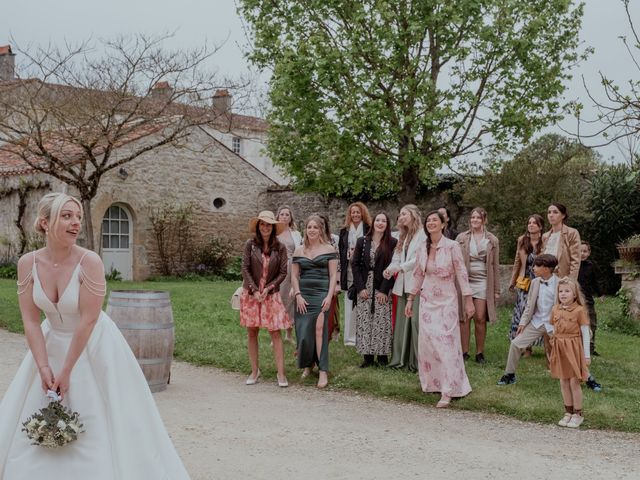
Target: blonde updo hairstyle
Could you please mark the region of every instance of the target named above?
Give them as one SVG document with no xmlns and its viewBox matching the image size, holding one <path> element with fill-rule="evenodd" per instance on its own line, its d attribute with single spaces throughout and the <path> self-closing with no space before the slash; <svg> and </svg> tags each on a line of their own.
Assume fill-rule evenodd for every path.
<svg viewBox="0 0 640 480">
<path fill-rule="evenodd" d="M 67 202 L 72 201 L 79 207 L 81 216 L 83 216 L 83 210 L 81 202 L 74 197 L 64 193 L 58 192 L 46 194 L 39 202 L 38 205 L 38 214 L 34 224 L 34 228 L 35 232 L 43 236 L 47 236 L 47 233 L 42 225 L 42 220 L 48 220 L 48 229 L 55 233 L 55 227 L 59 220 L 62 208 Z"/>
</svg>

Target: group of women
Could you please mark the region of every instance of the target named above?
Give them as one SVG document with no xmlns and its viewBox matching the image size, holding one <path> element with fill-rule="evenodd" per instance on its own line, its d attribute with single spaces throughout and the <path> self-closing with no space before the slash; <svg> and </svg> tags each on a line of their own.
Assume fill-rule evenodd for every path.
<svg viewBox="0 0 640 480">
<path fill-rule="evenodd" d="M 483 363 L 486 323 L 495 320 L 495 303 L 499 294 L 498 239 L 486 230 L 487 214 L 481 207 L 471 211 L 468 230 L 458 235 L 452 230 L 446 208 L 427 212 L 424 222 L 416 205 L 404 205 L 397 218 L 397 234 L 392 234 L 390 218 L 382 211 L 371 218 L 364 203 L 350 204 L 344 225 L 338 237 L 331 235 L 326 217 L 315 213 L 306 219 L 303 236 L 297 232 L 292 210 L 283 206 L 276 215 L 266 210 L 250 221 L 251 238 L 244 247 L 240 321 L 247 329 L 251 373 L 246 382 L 253 385 L 259 380 L 258 329 L 267 327 L 271 336 L 279 386 L 287 387 L 281 331 L 287 332 L 285 339 L 292 339 L 291 327 L 295 325 L 297 362 L 306 377 L 318 366 L 318 388 L 328 385 L 329 341 L 338 329 L 336 293 L 346 291 L 344 341 L 363 355 L 362 368 L 377 364 L 418 371 L 423 391 L 441 393 L 437 407 L 447 407 L 452 398 L 465 396 L 472 390 L 463 365 L 469 354 L 470 320 L 475 322 L 476 362 Z M 29 351 L 0 404 L 0 474 L 5 478 L 34 478 L 50 470 L 82 478 L 189 478 L 164 427 L 141 370 L 117 327 L 101 309 L 106 289 L 101 257 L 75 244 L 81 229 L 83 210 L 80 201 L 63 193 L 50 193 L 39 203 L 35 229 L 44 239 L 45 247 L 22 256 L 18 264 L 18 295 Z M 519 241 L 510 286 L 518 291 L 513 320 L 517 326 L 533 274 L 532 261 L 540 252 L 557 257 L 559 277 L 579 278 L 582 246 L 579 233 L 566 225 L 567 209 L 556 202 L 546 210 L 551 227 L 545 234 L 543 218 L 532 214 Z M 21 422 L 43 405 L 43 389 L 58 393 L 81 413 L 85 429 L 82 439 L 51 455 L 33 446 L 21 431 Z"/>
<path fill-rule="evenodd" d="M 396 232 L 392 232 L 390 219 L 383 211 L 372 217 L 362 202 L 354 202 L 346 211 L 344 225 L 336 239 L 330 232 L 327 218 L 318 214 L 311 215 L 305 222 L 303 236 L 298 233 L 291 208 L 283 205 L 276 214 L 263 211 L 249 224 L 254 237 L 247 242 L 243 266 L 246 289 L 241 298 L 241 323 L 249 329 L 249 350 L 252 372 L 246 384 L 255 384 L 260 374 L 257 363 L 257 323 L 271 332 L 280 386 L 287 386 L 283 369 L 283 351 L 279 331 L 295 324 L 297 364 L 306 378 L 317 365 L 319 372 L 318 388 L 328 384 L 328 345 L 340 324 L 337 317 L 337 294 L 344 291 L 344 344 L 355 347 L 362 356 L 362 369 L 376 365 L 418 371 L 423 391 L 441 393 L 438 407 L 447 407 L 451 398 L 464 396 L 471 391 L 463 363 L 470 358 L 472 321 L 475 340 L 475 361 L 483 365 L 487 324 L 496 322 L 496 305 L 500 295 L 499 258 L 499 241 L 487 228 L 487 211 L 475 207 L 468 218 L 469 229 L 459 234 L 453 229 L 447 208 L 430 211 L 423 220 L 419 209 L 413 204 L 402 206 L 396 221 Z M 528 286 L 533 276 L 533 261 L 540 252 L 555 254 L 559 262 L 559 275 L 578 276 L 580 239 L 578 233 L 565 225 L 566 207 L 553 203 L 547 211 L 551 230 L 544 234 L 544 220 L 537 214 L 529 216 L 525 233 L 519 238 L 510 287 L 517 292 L 511 337 L 515 332 L 526 301 Z"/>
</svg>

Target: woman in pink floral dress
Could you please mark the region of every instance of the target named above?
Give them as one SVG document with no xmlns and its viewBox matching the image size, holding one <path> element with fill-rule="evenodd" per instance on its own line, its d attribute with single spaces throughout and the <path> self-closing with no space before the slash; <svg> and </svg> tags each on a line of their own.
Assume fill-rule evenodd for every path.
<svg viewBox="0 0 640 480">
<path fill-rule="evenodd" d="M 411 317 L 414 298 L 420 292 L 420 315 L 418 349 L 418 371 L 423 392 L 441 392 L 441 398 L 436 407 L 441 408 L 448 408 L 451 398 L 466 396 L 472 390 L 465 370 L 459 333 L 458 298 L 455 284 L 457 280 L 463 294 L 466 315 L 469 319 L 475 313 L 467 274 L 459 244 L 443 235 L 446 224 L 441 214 L 437 211 L 432 211 L 427 214 L 425 225 L 426 241 L 417 251 L 414 275 L 414 288 L 409 295 L 405 309 L 405 316 Z"/>
<path fill-rule="evenodd" d="M 246 385 L 254 385 L 260 377 L 258 347 L 259 328 L 265 328 L 270 332 L 277 369 L 277 379 L 279 387 L 287 387 L 288 383 L 284 371 L 284 357 L 282 339 L 279 331 L 291 328 L 292 322 L 286 311 L 279 292 L 281 284 L 287 276 L 288 258 L 286 246 L 278 240 L 276 236 L 284 230 L 285 225 L 276 221 L 274 213 L 262 210 L 259 215 L 251 220 L 249 227 L 254 236 L 245 243 L 242 266 L 243 290 L 240 296 L 240 325 L 247 328 L 247 343 L 252 372 L 246 381 Z"/>
</svg>

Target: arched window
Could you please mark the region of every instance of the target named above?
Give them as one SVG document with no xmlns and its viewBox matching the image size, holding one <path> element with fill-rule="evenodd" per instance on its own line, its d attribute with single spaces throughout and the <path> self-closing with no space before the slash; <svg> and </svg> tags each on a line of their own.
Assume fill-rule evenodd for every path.
<svg viewBox="0 0 640 480">
<path fill-rule="evenodd" d="M 130 241 L 130 219 L 125 209 L 117 205 L 112 205 L 104 215 L 102 225 L 102 247 L 105 249 L 129 249 Z"/>
</svg>

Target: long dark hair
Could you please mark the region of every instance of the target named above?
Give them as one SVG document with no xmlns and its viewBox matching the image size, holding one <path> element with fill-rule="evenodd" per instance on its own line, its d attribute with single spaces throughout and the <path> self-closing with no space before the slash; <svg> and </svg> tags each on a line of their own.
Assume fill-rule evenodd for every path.
<svg viewBox="0 0 640 480">
<path fill-rule="evenodd" d="M 562 221 L 563 224 L 567 224 L 566 223 L 569 218 L 568 212 L 566 206 L 560 203 L 556 202 L 553 202 L 549 205 L 556 207 L 559 211 L 560 213 L 564 215 L 564 217 Z"/>
<path fill-rule="evenodd" d="M 533 218 L 538 226 L 540 227 L 540 235 L 542 235 L 544 228 L 544 221 L 543 217 L 537 214 L 533 214 L 528 217 L 527 222 L 527 230 L 524 236 L 522 247 L 527 255 L 533 252 L 534 250 L 533 244 L 532 244 L 528 228 L 529 221 Z M 541 239 L 539 239 L 535 249 L 535 253 L 536 255 L 540 253 L 542 245 Z"/>
<path fill-rule="evenodd" d="M 426 240 L 427 258 L 429 254 L 432 242 L 431 236 L 427 229 L 426 225 L 429 217 L 434 214 L 438 216 L 445 228 L 447 224 L 446 223 L 443 215 L 437 210 L 432 210 L 426 214 L 423 226 L 424 227 L 424 231 L 426 235 Z M 443 236 L 444 234 L 444 228 L 443 230 Z"/>
<path fill-rule="evenodd" d="M 280 243 L 277 237 L 276 229 L 276 225 L 272 225 L 272 230 L 265 250 L 265 247 L 263 239 L 259 229 L 260 224 L 260 220 L 256 223 L 253 242 L 259 247 L 261 251 L 265 251 L 266 255 L 270 255 L 273 250 L 278 250 Z"/>
<path fill-rule="evenodd" d="M 371 242 L 372 240 L 374 229 L 375 219 L 380 215 L 384 216 L 387 222 L 386 227 L 376 252 L 376 259 L 382 257 L 385 266 L 391 263 L 393 252 L 391 245 L 391 223 L 388 215 L 384 212 L 379 212 L 374 217 L 366 236 Z"/>
</svg>

